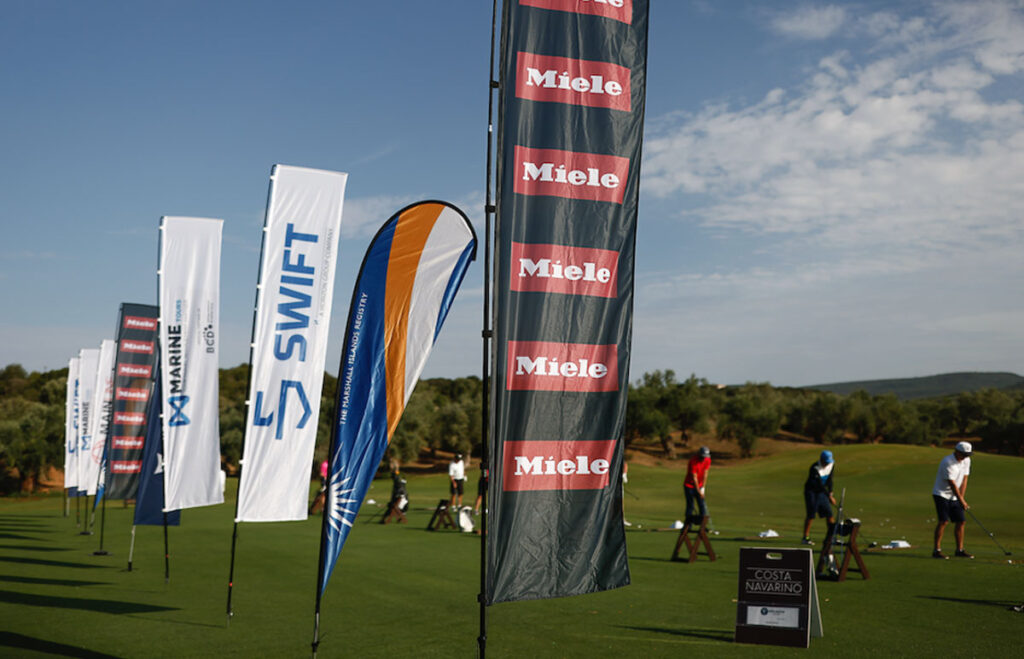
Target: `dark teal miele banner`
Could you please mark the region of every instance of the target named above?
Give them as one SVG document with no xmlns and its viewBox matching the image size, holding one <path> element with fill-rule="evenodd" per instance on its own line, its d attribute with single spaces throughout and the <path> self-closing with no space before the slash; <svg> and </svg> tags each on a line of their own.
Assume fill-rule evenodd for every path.
<svg viewBox="0 0 1024 659">
<path fill-rule="evenodd" d="M 157 358 L 157 333 L 159 309 L 152 305 L 121 303 L 117 332 L 117 348 L 114 377 L 113 407 L 105 444 L 105 497 L 111 500 L 135 498 L 142 469 L 148 419 L 147 415 L 154 387 Z"/>
<path fill-rule="evenodd" d="M 648 0 L 505 0 L 503 7 L 498 149 L 492 438 L 487 549 L 487 603 L 577 595 L 625 586 L 630 582 L 622 516 L 622 441 L 628 388 L 632 317 L 634 254 L 645 95 Z"/>
</svg>

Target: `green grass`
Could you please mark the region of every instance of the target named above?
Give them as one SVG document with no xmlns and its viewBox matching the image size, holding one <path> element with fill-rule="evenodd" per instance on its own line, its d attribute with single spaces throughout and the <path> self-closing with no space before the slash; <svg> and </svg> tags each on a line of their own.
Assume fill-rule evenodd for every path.
<svg viewBox="0 0 1024 659">
<path fill-rule="evenodd" d="M 93 556 L 100 537 L 79 535 L 74 516 L 63 518 L 60 497 L 0 500 L 0 656 L 239 657 L 308 657 L 312 628 L 319 521 L 240 525 L 234 591 L 234 618 L 228 627 L 225 613 L 233 504 L 184 511 L 182 527 L 170 529 L 171 580 L 164 584 L 162 530 L 158 527 L 138 528 L 133 572 L 126 572 L 131 512 L 116 501 L 107 508 L 104 544 L 111 556 Z M 1014 656 L 1024 635 L 1024 614 L 1006 610 L 1024 599 L 1024 528 L 1019 499 L 1024 460 L 977 454 L 967 494 L 976 514 L 1014 556 L 1008 557 L 970 520 L 967 545 L 977 559 L 938 561 L 929 558 L 934 516 L 929 490 L 943 450 L 896 446 L 836 447 L 838 488 L 847 488 L 847 510 L 863 521 L 861 545 L 905 538 L 914 549 L 866 553 L 870 581 L 853 572 L 845 583 L 819 582 L 825 637 L 811 640 L 810 654 L 826 656 Z M 733 644 L 740 546 L 796 546 L 802 522 L 802 480 L 818 450 L 809 448 L 712 469 L 708 489 L 718 562 L 669 563 L 677 533 L 662 530 L 682 516 L 681 471 L 631 465 L 626 510 L 632 585 L 618 590 L 574 598 L 497 605 L 488 609 L 488 656 L 575 657 L 788 656 L 796 650 Z M 432 505 L 446 494 L 444 475 L 409 477 L 413 509 L 405 526 L 356 523 L 323 601 L 321 657 L 446 657 L 475 655 L 478 622 L 479 538 L 468 534 L 425 531 Z M 369 496 L 385 499 L 391 483 L 378 480 Z M 759 541 L 757 533 L 770 527 L 783 536 Z M 817 540 L 825 531 L 819 520 L 811 531 Z M 944 545 L 954 547 L 951 530 Z"/>
</svg>

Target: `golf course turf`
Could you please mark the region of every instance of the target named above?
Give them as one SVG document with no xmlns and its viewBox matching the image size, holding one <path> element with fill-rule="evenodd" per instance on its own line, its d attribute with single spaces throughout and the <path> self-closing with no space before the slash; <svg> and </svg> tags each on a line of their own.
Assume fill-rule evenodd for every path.
<svg viewBox="0 0 1024 659">
<path fill-rule="evenodd" d="M 809 651 L 733 643 L 740 546 L 798 547 L 803 517 L 802 482 L 819 446 L 712 467 L 707 492 L 717 561 L 669 562 L 677 534 L 670 526 L 684 515 L 680 469 L 631 464 L 625 508 L 632 585 L 618 590 L 571 598 L 499 604 L 488 609 L 487 655 L 494 657 L 595 657 L 778 656 L 801 652 L 825 656 L 1020 656 L 1024 615 L 1009 608 L 1024 601 L 1024 521 L 1020 500 L 1024 459 L 975 453 L 967 493 L 973 511 L 1006 550 L 1009 556 L 969 517 L 966 546 L 976 558 L 939 561 L 930 557 L 935 514 L 929 492 L 944 449 L 881 445 L 835 446 L 837 493 L 846 487 L 846 513 L 863 521 L 858 542 L 872 578 L 851 571 L 845 582 L 819 581 L 824 638 L 812 639 Z M 183 511 L 181 527 L 170 527 L 170 580 L 165 584 L 162 528 L 137 528 L 133 570 L 127 571 L 132 509 L 115 500 L 107 504 L 103 543 L 110 555 L 98 556 L 100 517 L 93 535 L 79 535 L 73 499 L 70 517 L 64 517 L 61 495 L 0 499 L 0 656 L 155 657 L 309 657 L 320 527 L 319 515 L 304 522 L 239 525 L 232 619 L 227 625 L 226 600 L 236 479 L 229 479 L 227 504 Z M 408 475 L 411 504 L 407 525 L 379 525 L 372 518 L 391 491 L 389 478 L 377 479 L 343 551 L 323 600 L 320 657 L 471 657 L 477 652 L 480 540 L 476 534 L 426 530 L 434 504 L 447 495 L 447 477 L 439 474 Z M 893 540 L 907 540 L 911 549 L 867 549 Z M 826 523 L 818 519 L 811 530 L 818 549 Z M 955 548 L 951 527 L 943 540 L 947 555 Z M 471 470 L 468 492 L 475 492 L 476 470 Z M 778 538 L 757 538 L 770 528 Z"/>
</svg>

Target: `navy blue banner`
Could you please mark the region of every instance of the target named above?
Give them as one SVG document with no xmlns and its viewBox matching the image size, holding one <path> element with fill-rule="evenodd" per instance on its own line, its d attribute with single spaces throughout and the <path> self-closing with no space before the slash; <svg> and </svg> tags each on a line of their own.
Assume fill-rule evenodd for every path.
<svg viewBox="0 0 1024 659">
<path fill-rule="evenodd" d="M 503 7 L 495 273 L 494 401 L 486 603 L 576 595 L 619 587 L 630 583 L 622 518 L 622 442 L 627 396 L 632 323 L 634 251 L 645 96 L 648 0 L 585 2 L 574 0 L 505 0 Z"/>
<path fill-rule="evenodd" d="M 165 502 L 164 490 L 162 425 L 160 420 L 161 398 L 160 378 L 156 376 L 154 390 L 147 411 L 148 421 L 145 432 L 145 441 L 137 490 L 135 512 L 133 525 L 164 525 L 163 509 Z M 181 510 L 167 512 L 166 521 L 167 525 L 179 525 Z"/>
</svg>

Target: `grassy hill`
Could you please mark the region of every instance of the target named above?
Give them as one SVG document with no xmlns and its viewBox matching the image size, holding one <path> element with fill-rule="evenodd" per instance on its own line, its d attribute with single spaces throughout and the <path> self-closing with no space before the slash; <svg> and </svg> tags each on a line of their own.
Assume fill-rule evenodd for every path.
<svg viewBox="0 0 1024 659">
<path fill-rule="evenodd" d="M 842 395 L 847 395 L 858 390 L 863 390 L 872 395 L 893 394 L 904 400 L 945 396 L 987 388 L 1002 389 L 1019 389 L 1024 387 L 1024 377 L 1010 372 L 959 372 L 912 378 L 870 380 L 812 385 L 803 388 L 830 392 Z"/>
<path fill-rule="evenodd" d="M 132 509 L 108 505 L 105 544 L 111 555 L 93 556 L 100 537 L 79 535 L 74 516 L 62 518 L 60 496 L 0 500 L 0 656 L 236 657 L 309 655 L 320 521 L 240 525 L 234 596 L 235 618 L 226 626 L 225 601 L 236 479 L 230 479 L 226 504 L 184 511 L 182 527 L 170 529 L 171 580 L 164 584 L 162 532 L 157 526 L 137 529 L 134 571 L 125 571 Z M 1013 555 L 1008 558 L 970 521 L 966 543 L 977 559 L 939 561 L 929 558 L 934 516 L 930 492 L 937 464 L 948 450 L 909 446 L 857 445 L 835 447 L 837 487 L 846 489 L 847 513 L 862 519 L 861 546 L 905 538 L 913 549 L 865 552 L 869 581 L 852 572 L 846 583 L 822 582 L 818 585 L 825 636 L 811 641 L 809 656 L 1016 656 L 1024 615 L 1007 609 L 1024 599 L 1024 521 L 1013 493 L 1024 479 L 1024 459 L 982 454 L 975 457 L 967 496 L 976 514 Z M 488 608 L 488 655 L 494 657 L 793 657 L 793 649 L 734 644 L 739 547 L 797 547 L 803 518 L 802 481 L 819 448 L 812 446 L 712 467 L 708 487 L 717 562 L 670 563 L 677 534 L 668 527 L 683 515 L 681 471 L 638 464 L 631 466 L 625 510 L 632 585 L 613 591 L 565 599 L 503 604 Z M 476 649 L 480 537 L 451 531 L 426 532 L 433 505 L 447 494 L 446 474 L 411 474 L 408 481 L 412 508 L 407 525 L 370 524 L 378 506 L 367 503 L 346 545 L 323 601 L 321 657 L 473 657 Z M 387 481 L 376 481 L 368 496 L 381 502 L 391 488 Z M 781 537 L 759 540 L 759 531 L 775 529 Z M 811 529 L 816 541 L 825 533 L 820 519 Z"/>
</svg>

